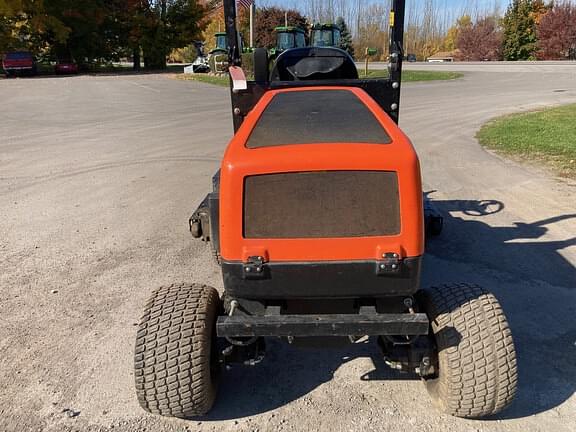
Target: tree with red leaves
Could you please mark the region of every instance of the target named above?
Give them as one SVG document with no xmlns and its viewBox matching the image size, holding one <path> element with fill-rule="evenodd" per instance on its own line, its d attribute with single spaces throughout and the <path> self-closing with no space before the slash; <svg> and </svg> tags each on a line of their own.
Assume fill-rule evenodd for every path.
<svg viewBox="0 0 576 432">
<path fill-rule="evenodd" d="M 495 17 L 485 17 L 479 19 L 473 24 L 461 28 L 457 38 L 457 46 L 460 52 L 458 56 L 460 60 L 475 61 L 483 61 L 488 60 L 492 61 L 501 60 L 502 56 L 502 44 L 503 36 L 502 31 L 498 24 L 498 19 Z"/>
<path fill-rule="evenodd" d="M 299 27 L 305 30 L 307 29 L 307 21 L 305 17 L 296 10 L 288 10 L 275 7 L 258 8 L 256 13 L 255 34 L 255 46 L 269 48 L 276 45 L 276 36 L 274 29 L 277 27 L 285 25 L 285 14 L 287 13 L 289 26 Z"/>
<path fill-rule="evenodd" d="M 542 60 L 548 60 L 565 59 L 571 56 L 576 50 L 576 5 L 567 1 L 554 4 L 552 8 L 542 17 L 537 29 L 539 39 L 537 57 Z"/>
</svg>

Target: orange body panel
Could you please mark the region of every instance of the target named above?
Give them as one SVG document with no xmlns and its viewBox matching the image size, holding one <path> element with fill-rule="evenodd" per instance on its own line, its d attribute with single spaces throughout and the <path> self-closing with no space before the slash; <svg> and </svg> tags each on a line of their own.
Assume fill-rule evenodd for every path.
<svg viewBox="0 0 576 432">
<path fill-rule="evenodd" d="M 409 139 L 371 97 L 361 89 L 346 87 L 314 87 L 271 91 L 265 94 L 247 117 L 228 147 L 221 165 L 220 194 L 220 245 L 222 258 L 226 261 L 246 261 L 249 256 L 263 256 L 270 262 L 342 261 L 379 260 L 385 252 L 396 252 L 403 258 L 421 256 L 424 252 L 424 231 L 421 177 L 418 157 Z M 395 171 L 398 175 L 401 223 L 401 233 L 395 236 L 375 237 L 314 239 L 243 239 L 243 190 L 245 177 L 256 175 L 305 171 Z M 354 93 L 376 117 L 391 138 L 391 144 L 328 143 L 280 146 L 248 149 L 245 145 L 252 131 L 266 107 L 277 93 L 312 91 L 346 90 Z"/>
</svg>

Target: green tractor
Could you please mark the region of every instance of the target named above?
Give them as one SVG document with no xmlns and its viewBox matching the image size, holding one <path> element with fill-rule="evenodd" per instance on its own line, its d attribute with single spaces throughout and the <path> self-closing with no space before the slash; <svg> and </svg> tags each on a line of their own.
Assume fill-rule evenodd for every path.
<svg viewBox="0 0 576 432">
<path fill-rule="evenodd" d="M 209 52 L 209 63 L 211 73 L 222 74 L 228 72 L 228 56 L 227 41 L 226 32 L 219 32 L 215 34 L 216 47 Z"/>
<path fill-rule="evenodd" d="M 312 27 L 311 34 L 310 45 L 316 47 L 334 47 L 339 48 L 341 44 L 341 30 L 338 25 L 332 24 L 316 24 Z"/>
<path fill-rule="evenodd" d="M 306 40 L 305 31 L 299 27 L 289 26 L 282 26 L 280 27 L 276 27 L 275 30 L 277 37 L 276 42 L 276 46 L 270 49 L 269 54 L 269 58 L 272 60 L 276 59 L 279 54 L 289 49 L 306 47 Z"/>
<path fill-rule="evenodd" d="M 214 36 L 216 44 L 215 48 L 211 50 L 209 54 L 212 54 L 218 52 L 228 52 L 227 45 L 227 37 L 225 32 L 217 32 Z"/>
</svg>

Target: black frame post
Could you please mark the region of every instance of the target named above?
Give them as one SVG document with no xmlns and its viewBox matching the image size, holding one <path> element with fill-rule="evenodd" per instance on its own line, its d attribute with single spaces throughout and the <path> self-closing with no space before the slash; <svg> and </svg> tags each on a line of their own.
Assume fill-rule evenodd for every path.
<svg viewBox="0 0 576 432">
<path fill-rule="evenodd" d="M 230 66 L 241 66 L 241 53 L 239 40 L 239 35 L 236 24 L 237 18 L 237 11 L 236 0 L 224 0 L 223 3 L 224 7 L 225 25 L 227 36 L 228 53 Z"/>
<path fill-rule="evenodd" d="M 229 66 L 241 67 L 242 63 L 240 37 L 237 27 L 237 0 L 224 0 L 223 2 L 225 22 L 225 27 L 227 36 L 228 62 Z M 233 91 L 233 81 L 230 76 L 230 87 L 234 133 L 238 130 L 242 123 L 246 113 L 240 111 L 239 104 L 239 94 Z M 256 99 L 254 103 L 258 102 Z"/>
<path fill-rule="evenodd" d="M 394 117 L 397 123 L 399 119 L 400 98 L 402 81 L 402 71 L 404 55 L 404 37 L 405 15 L 405 0 L 391 0 L 390 23 L 390 79 L 392 87 L 392 94 L 393 104 L 389 109 L 394 113 Z"/>
<path fill-rule="evenodd" d="M 363 88 L 397 124 L 399 120 L 399 115 L 402 73 L 404 50 L 405 0 L 388 0 L 390 4 L 390 62 L 389 66 L 390 72 L 389 78 L 373 79 L 341 80 L 291 81 L 275 81 L 263 83 L 251 81 L 247 81 L 247 90 L 235 92 L 231 78 L 230 86 L 234 127 L 235 132 L 240 128 L 245 117 L 268 90 L 273 89 L 325 86 L 346 86 Z M 237 18 L 237 0 L 223 0 L 229 60 L 229 66 L 242 67 L 242 53 L 240 37 L 236 24 Z"/>
</svg>

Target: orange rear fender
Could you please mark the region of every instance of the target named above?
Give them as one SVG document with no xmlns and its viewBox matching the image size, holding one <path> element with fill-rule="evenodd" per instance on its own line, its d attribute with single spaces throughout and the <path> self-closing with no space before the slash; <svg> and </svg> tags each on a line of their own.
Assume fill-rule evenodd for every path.
<svg viewBox="0 0 576 432">
<path fill-rule="evenodd" d="M 379 260 L 385 252 L 394 252 L 403 257 L 421 256 L 424 251 L 424 233 L 422 191 L 419 161 L 416 153 L 409 139 L 380 107 L 362 89 L 341 87 L 316 87 L 312 89 L 303 88 L 271 91 L 265 94 L 248 116 L 227 148 L 221 167 L 220 196 L 220 244 L 222 258 L 227 261 L 246 261 L 249 256 L 263 256 L 272 262 Z M 249 239 L 243 237 L 244 183 L 246 177 L 267 174 L 315 171 L 394 171 L 398 176 L 401 224 L 400 234 L 394 236 L 316 239 Z M 267 147 L 248 149 L 246 144 L 261 115 L 275 95 L 282 92 L 310 90 L 345 90 L 353 92 L 374 115 L 391 138 L 391 144 L 328 143 Z"/>
</svg>

